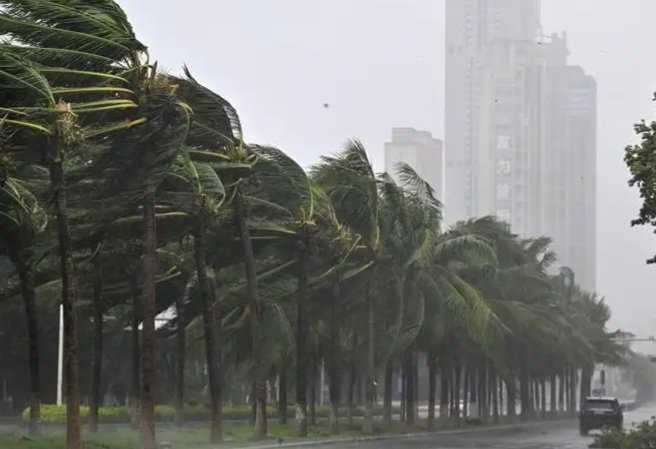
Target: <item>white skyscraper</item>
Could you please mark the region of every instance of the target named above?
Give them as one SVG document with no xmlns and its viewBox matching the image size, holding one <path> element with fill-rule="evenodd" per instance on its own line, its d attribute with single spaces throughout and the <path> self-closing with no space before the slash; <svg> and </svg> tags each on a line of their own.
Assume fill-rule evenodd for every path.
<svg viewBox="0 0 656 449">
<path fill-rule="evenodd" d="M 540 26 L 540 0 L 447 0 L 446 73 L 446 135 L 445 200 L 447 221 L 451 223 L 476 216 L 495 215 L 510 223 L 514 232 L 524 237 L 551 236 L 561 264 L 574 268 L 582 284 L 589 289 L 595 286 L 596 118 L 596 87 L 592 78 L 584 74 L 582 68 L 567 65 L 568 52 L 565 36 L 544 36 Z"/>
<path fill-rule="evenodd" d="M 385 143 L 385 170 L 398 181 L 396 169 L 400 162 L 408 164 L 426 181 L 434 188 L 437 199 L 443 202 L 443 145 L 441 140 L 434 138 L 428 131 L 419 131 L 412 128 L 393 128 L 392 133 L 392 141 Z"/>
</svg>

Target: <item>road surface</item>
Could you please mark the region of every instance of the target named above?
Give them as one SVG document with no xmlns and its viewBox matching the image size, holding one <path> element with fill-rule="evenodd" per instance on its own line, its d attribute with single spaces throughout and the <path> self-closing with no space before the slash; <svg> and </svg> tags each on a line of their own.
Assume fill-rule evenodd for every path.
<svg viewBox="0 0 656 449">
<path fill-rule="evenodd" d="M 341 445 L 331 449 L 466 449 L 587 449 L 594 438 L 595 432 L 591 432 L 591 436 L 585 437 L 579 436 L 577 421 L 562 422 L 542 423 L 526 428 L 518 428 L 502 430 L 483 430 L 471 433 L 453 434 L 436 434 L 430 437 L 405 440 L 380 441 L 350 445 Z M 656 407 L 649 407 L 625 413 L 625 427 L 646 420 L 656 415 Z"/>
</svg>

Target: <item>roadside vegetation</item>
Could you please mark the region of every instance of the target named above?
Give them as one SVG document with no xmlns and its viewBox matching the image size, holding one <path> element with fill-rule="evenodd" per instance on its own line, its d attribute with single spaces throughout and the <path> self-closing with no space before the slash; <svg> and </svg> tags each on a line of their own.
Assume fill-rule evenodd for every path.
<svg viewBox="0 0 656 449">
<path fill-rule="evenodd" d="M 579 287 L 572 269 L 559 266 L 548 237 L 521 238 L 496 217 L 480 217 L 445 228 L 442 218 L 443 205 L 410 165 L 399 165 L 393 173 L 376 173 L 363 143 L 352 139 L 305 170 L 282 149 L 248 140 L 248 125 L 241 122 L 236 108 L 185 67 L 177 75 L 161 71 L 119 6 L 111 0 L 0 0 L 0 272 L 6 280 L 0 291 L 0 375 L 8 407 L 25 415 L 31 436 L 38 435 L 44 422 L 65 420 L 67 449 L 93 446 L 100 424 L 118 417 L 140 428 L 142 449 L 156 448 L 156 419 L 165 416 L 181 426 L 195 407 L 203 408 L 208 429 L 203 440 L 217 444 L 230 438 L 232 407 L 248 406 L 248 438 L 263 439 L 276 434 L 271 408 L 294 411 L 294 435 L 308 437 L 320 416 L 329 416 L 323 432 L 347 435 L 361 413 L 361 432 L 372 435 L 378 428 L 415 427 L 419 420 L 419 362 L 428 369 L 428 429 L 440 418 L 458 422 L 475 411 L 480 422 L 498 422 L 504 416 L 528 419 L 575 412 L 581 397 L 590 393 L 595 363 L 618 364 L 624 351 L 607 327 L 611 312 L 602 298 Z M 64 410 L 49 406 L 56 400 L 59 305 L 63 305 Z M 287 412 L 276 416 L 287 433 Z M 400 386 L 401 409 L 392 407 Z M 90 427 L 83 439 L 82 421 Z"/>
<path fill-rule="evenodd" d="M 590 447 L 594 448 L 613 449 L 647 449 L 656 447 L 656 421 L 652 420 L 642 423 L 627 430 L 623 429 L 610 429 L 604 430 L 600 436 L 596 437 Z"/>
</svg>

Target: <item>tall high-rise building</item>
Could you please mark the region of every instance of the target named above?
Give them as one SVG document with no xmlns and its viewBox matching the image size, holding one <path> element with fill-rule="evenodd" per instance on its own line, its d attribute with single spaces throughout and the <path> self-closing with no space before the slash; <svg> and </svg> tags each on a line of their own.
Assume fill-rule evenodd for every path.
<svg viewBox="0 0 656 449">
<path fill-rule="evenodd" d="M 546 235 L 553 238 L 560 264 L 573 267 L 585 287 L 594 288 L 595 284 L 596 118 L 596 91 L 594 79 L 586 75 L 580 67 L 569 66 L 566 36 L 544 36 L 541 28 L 539 0 L 447 0 L 446 65 L 446 136 L 445 200 L 447 221 L 451 222 L 476 216 L 495 215 L 511 224 L 514 232 L 525 237 Z"/>
<path fill-rule="evenodd" d="M 546 128 L 544 135 L 544 164 L 542 168 L 542 233 L 552 237 L 560 262 L 575 269 L 578 283 L 590 289 L 594 289 L 596 278 L 596 131 L 596 107 L 597 89 L 595 79 L 585 74 L 584 70 L 577 66 L 554 66 L 547 69 L 545 96 Z"/>
<path fill-rule="evenodd" d="M 398 164 L 402 162 L 410 166 L 434 189 L 436 198 L 443 202 L 443 146 L 442 141 L 433 137 L 430 132 L 417 130 L 413 128 L 393 128 L 391 141 L 385 143 L 385 169 L 398 182 L 397 169 Z"/>
</svg>

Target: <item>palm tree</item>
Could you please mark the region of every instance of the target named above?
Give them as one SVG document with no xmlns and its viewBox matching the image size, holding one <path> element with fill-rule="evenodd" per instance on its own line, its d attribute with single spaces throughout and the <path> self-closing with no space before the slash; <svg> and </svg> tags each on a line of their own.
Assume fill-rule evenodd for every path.
<svg viewBox="0 0 656 449">
<path fill-rule="evenodd" d="M 234 220 L 242 245 L 242 255 L 247 287 L 247 298 L 250 316 L 255 397 L 255 412 L 254 433 L 256 439 L 264 438 L 267 434 L 266 405 L 266 378 L 264 374 L 264 341 L 263 308 L 259 297 L 256 261 L 249 226 L 249 220 L 246 193 L 257 157 L 251 149 L 243 143 L 241 124 L 237 113 L 233 106 L 219 95 L 199 84 L 191 75 L 185 68 L 187 79 L 180 83 L 180 94 L 194 109 L 194 120 L 190 127 L 186 142 L 191 147 L 189 154 L 194 160 L 207 161 L 230 187 L 226 195 L 229 198 Z"/>
<path fill-rule="evenodd" d="M 375 299 L 372 292 L 374 279 L 373 273 L 380 254 L 379 197 L 377 178 L 371 162 L 362 143 L 356 140 L 351 140 L 346 143 L 342 152 L 334 156 L 322 156 L 320 163 L 313 167 L 311 173 L 316 182 L 326 191 L 334 206 L 337 219 L 351 229 L 353 233 L 361 236 L 367 260 L 373 263 L 365 275 L 372 278 L 365 283 L 364 290 L 367 325 L 367 345 L 365 387 L 366 404 L 365 411 L 364 430 L 368 433 L 373 433 L 373 418 L 372 414 L 376 365 L 375 361 L 376 343 L 375 327 L 376 329 Z"/>
<path fill-rule="evenodd" d="M 258 234 L 267 233 L 289 242 L 296 267 L 296 356 L 296 410 L 297 436 L 307 437 L 307 403 L 306 398 L 308 361 L 306 347 L 309 320 L 307 315 L 310 298 L 310 263 L 318 241 L 319 228 L 316 222 L 315 197 L 319 187 L 312 187 L 309 179 L 303 169 L 281 151 L 270 147 L 256 147 L 256 151 L 260 158 L 256 167 L 258 180 L 263 187 L 256 197 L 260 205 L 269 209 L 270 218 L 264 225 L 256 228 Z"/>
<path fill-rule="evenodd" d="M 67 403 L 67 444 L 70 449 L 80 448 L 79 405 L 74 278 L 64 165 L 66 158 L 80 143 L 82 139 L 117 129 L 127 128 L 143 121 L 126 120 L 119 124 L 101 125 L 103 129 L 90 132 L 82 131 L 87 122 L 78 120 L 79 114 L 92 114 L 102 111 L 123 111 L 136 107 L 138 102 L 130 98 L 116 98 L 116 94 L 134 94 L 134 90 L 128 89 L 129 81 L 115 74 L 139 60 L 139 55 L 146 48 L 137 41 L 123 11 L 113 1 L 91 2 L 87 0 L 41 2 L 13 0 L 3 0 L 0 5 L 3 9 L 0 18 L 3 33 L 12 44 L 3 44 L 1 53 L 10 71 L 11 80 L 30 92 L 21 101 L 38 98 L 40 103 L 11 103 L 9 123 L 42 135 L 40 150 L 48 164 L 55 214 L 57 219 L 62 278 L 62 301 L 64 312 L 65 355 Z M 150 273 L 152 257 L 144 257 L 145 272 Z M 14 54 L 24 55 L 31 63 L 20 62 Z M 77 100 L 75 109 L 66 101 L 66 97 Z M 79 95 L 87 95 L 87 102 L 79 103 Z M 139 70 L 131 73 L 132 80 L 136 80 Z M 42 77 L 48 76 L 54 87 Z M 144 217 L 150 216 L 146 207 Z"/>
<path fill-rule="evenodd" d="M 201 301 L 201 305 L 210 391 L 212 419 L 210 438 L 211 443 L 221 442 L 223 438 L 221 392 L 221 374 L 222 366 L 216 326 L 221 317 L 216 317 L 216 305 L 213 299 L 214 295 L 208 277 L 207 257 L 206 253 L 208 224 L 216 218 L 225 197 L 224 187 L 215 171 L 206 163 L 193 162 L 188 152 L 184 151 L 177 156 L 170 172 L 171 181 L 168 186 L 166 182 L 159 195 L 159 204 L 168 205 L 175 210 L 180 210 L 187 214 L 194 242 L 194 257 L 198 287 L 198 295 Z M 182 327 L 184 321 L 180 320 L 177 325 Z"/>
<path fill-rule="evenodd" d="M 32 192 L 27 188 L 26 184 L 8 174 L 8 161 L 0 160 L 1 168 L 0 185 L 0 253 L 7 254 L 17 270 L 18 274 L 27 324 L 30 385 L 30 413 L 29 430 L 31 435 L 37 434 L 38 430 L 41 397 L 40 388 L 40 359 L 39 330 L 35 296 L 34 267 L 36 261 L 34 257 L 34 246 L 36 238 L 45 230 L 47 223 L 47 215 Z"/>
</svg>

